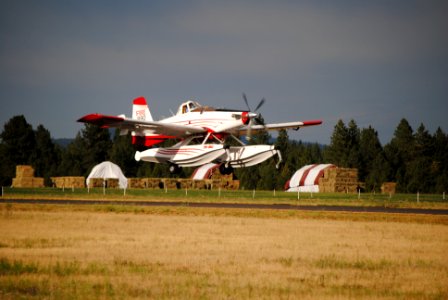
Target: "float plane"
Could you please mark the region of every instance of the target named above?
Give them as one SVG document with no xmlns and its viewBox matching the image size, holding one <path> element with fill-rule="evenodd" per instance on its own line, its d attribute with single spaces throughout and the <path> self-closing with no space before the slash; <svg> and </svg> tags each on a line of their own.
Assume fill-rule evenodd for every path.
<svg viewBox="0 0 448 300">
<path fill-rule="evenodd" d="M 132 118 L 128 118 L 124 115 L 115 116 L 99 114 L 88 114 L 77 121 L 92 124 L 106 128 L 119 128 L 121 136 L 131 132 L 132 144 L 149 149 L 135 152 L 135 159 L 149 162 L 170 164 L 170 172 L 176 173 L 180 167 L 196 167 L 212 162 L 221 163 L 220 170 L 222 174 L 228 174 L 235 168 L 254 166 L 276 155 L 278 156 L 277 168 L 281 161 L 281 153 L 272 145 L 247 145 L 237 137 L 246 135 L 246 140 L 250 140 L 252 133 L 262 130 L 273 130 L 290 129 L 297 130 L 302 127 L 322 124 L 322 120 L 315 120 L 270 124 L 264 124 L 260 121 L 261 116 L 257 111 L 265 102 L 264 97 L 252 113 L 245 94 L 242 96 L 249 110 L 236 110 L 216 108 L 201 105 L 197 102 L 189 100 L 179 106 L 177 113 L 173 116 L 158 121 L 154 120 L 144 97 L 139 97 L 133 100 Z M 176 144 L 169 147 L 150 148 L 169 139 L 181 140 Z M 239 146 L 228 146 L 224 142 L 229 136 L 238 142 Z"/>
</svg>

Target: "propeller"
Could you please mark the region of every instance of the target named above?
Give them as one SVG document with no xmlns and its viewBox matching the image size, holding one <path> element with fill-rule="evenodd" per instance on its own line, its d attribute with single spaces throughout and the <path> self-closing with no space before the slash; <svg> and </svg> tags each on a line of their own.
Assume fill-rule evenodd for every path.
<svg viewBox="0 0 448 300">
<path fill-rule="evenodd" d="M 256 121 L 263 124 L 265 122 L 261 122 L 261 114 L 256 113 L 264 104 L 266 100 L 263 97 L 260 101 L 253 112 L 252 111 L 248 102 L 247 97 L 245 93 L 243 93 L 242 96 L 245 103 L 248 109 L 249 113 L 249 120 L 248 129 L 246 137 L 247 140 L 250 141 L 252 137 L 251 135 L 252 127 L 254 123 L 254 121 Z"/>
</svg>

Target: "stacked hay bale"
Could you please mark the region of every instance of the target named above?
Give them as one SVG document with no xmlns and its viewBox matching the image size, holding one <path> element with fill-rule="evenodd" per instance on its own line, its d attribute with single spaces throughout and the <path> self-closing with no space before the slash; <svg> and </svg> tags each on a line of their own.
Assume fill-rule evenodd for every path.
<svg viewBox="0 0 448 300">
<path fill-rule="evenodd" d="M 165 189 L 163 188 L 172 189 L 217 189 L 219 188 L 224 189 L 235 190 L 239 189 L 239 180 L 233 180 L 232 175 L 223 175 L 221 176 L 217 176 L 212 179 L 198 180 L 187 179 L 179 178 L 128 178 L 128 187 L 133 188 L 160 189 Z"/>
<path fill-rule="evenodd" d="M 210 179 L 212 180 L 212 188 L 217 189 L 215 188 L 219 188 L 229 190 L 235 190 L 239 189 L 240 184 L 239 180 L 234 180 L 234 176 L 233 174 L 223 175 L 218 171 L 214 171 Z"/>
<path fill-rule="evenodd" d="M 160 178 L 143 178 L 142 180 L 143 186 L 144 188 L 157 189 L 163 189 L 165 186 L 164 180 Z"/>
<path fill-rule="evenodd" d="M 211 189 L 211 180 L 192 180 L 193 184 L 193 188 L 195 189 L 202 190 L 207 189 Z"/>
<path fill-rule="evenodd" d="M 37 188 L 44 187 L 44 179 L 40 177 L 34 177 L 34 170 L 32 166 L 26 165 L 17 165 L 16 168 L 16 176 L 17 177 L 13 178 L 12 187 L 29 188 Z"/>
<path fill-rule="evenodd" d="M 194 184 L 193 180 L 189 179 L 178 179 L 178 183 L 180 183 L 180 188 L 183 189 L 192 189 L 194 188 Z"/>
<path fill-rule="evenodd" d="M 353 168 L 330 168 L 324 170 L 324 176 L 319 181 L 319 192 L 340 192 L 353 193 L 357 192 L 359 186 L 358 179 L 358 170 Z"/>
<path fill-rule="evenodd" d="M 165 184 L 164 179 L 160 178 L 128 178 L 128 187 L 130 188 L 145 189 L 163 189 Z"/>
<path fill-rule="evenodd" d="M 51 177 L 52 182 L 54 187 L 59 188 L 64 188 L 62 187 L 71 188 L 85 188 L 85 177 L 79 176 L 69 176 L 67 177 Z"/>
<path fill-rule="evenodd" d="M 105 183 L 107 188 L 119 188 L 119 179 L 117 178 L 107 178 L 106 180 L 105 178 Z"/>
<path fill-rule="evenodd" d="M 96 188 L 103 187 L 104 185 L 104 179 L 102 178 L 90 178 L 88 185 L 89 188 Z"/>
<path fill-rule="evenodd" d="M 128 187 L 131 188 L 141 188 L 145 187 L 143 185 L 143 180 L 142 182 L 141 178 L 128 178 Z"/>
<path fill-rule="evenodd" d="M 384 182 L 381 187 L 381 193 L 384 194 L 395 194 L 396 190 L 396 183 L 394 182 Z"/>
<path fill-rule="evenodd" d="M 105 178 L 107 179 L 99 178 L 90 178 L 88 186 L 90 188 L 98 188 L 102 187 L 111 188 L 118 188 L 119 186 L 119 179 L 115 178 Z"/>
</svg>

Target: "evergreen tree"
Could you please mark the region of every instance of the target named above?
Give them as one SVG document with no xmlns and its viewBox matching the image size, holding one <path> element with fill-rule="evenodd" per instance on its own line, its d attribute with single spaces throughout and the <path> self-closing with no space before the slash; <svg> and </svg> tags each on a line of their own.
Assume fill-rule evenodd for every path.
<svg viewBox="0 0 448 300">
<path fill-rule="evenodd" d="M 342 120 L 339 120 L 335 127 L 331 138 L 331 142 L 326 151 L 326 158 L 325 160 L 336 165 L 340 167 L 347 167 L 356 168 L 359 163 L 359 137 L 360 133 L 355 121 L 351 120 L 349 123 L 349 127 L 347 128 Z"/>
<path fill-rule="evenodd" d="M 412 151 L 414 140 L 413 130 L 406 119 L 402 119 L 396 129 L 394 135 L 389 144 L 385 146 L 385 151 L 386 157 L 390 165 L 392 172 L 389 177 L 391 180 L 395 180 L 397 184 L 397 191 L 404 192 L 409 192 L 408 187 L 409 177 L 407 173 L 407 168 L 410 161 L 412 161 Z"/>
<path fill-rule="evenodd" d="M 438 193 L 448 192 L 448 135 L 446 135 L 440 127 L 436 131 L 433 137 L 434 145 L 434 152 L 433 156 L 434 160 L 431 167 L 436 176 L 435 182 L 434 191 Z"/>
<path fill-rule="evenodd" d="M 95 125 L 89 124 L 85 124 L 85 128 L 83 129 L 81 133 L 86 149 L 85 153 L 84 164 L 87 169 L 91 169 L 93 167 L 97 164 L 109 159 L 109 151 L 112 146 L 110 135 L 108 130 Z"/>
<path fill-rule="evenodd" d="M 56 175 L 58 166 L 60 159 L 60 155 L 55 144 L 53 142 L 50 135 L 50 132 L 41 125 L 39 125 L 35 133 L 36 144 L 33 155 L 33 161 L 32 165 L 34 166 L 36 176 L 44 177 L 46 185 L 50 185 L 50 177 Z"/>
<path fill-rule="evenodd" d="M 88 172 L 85 160 L 86 155 L 87 157 L 85 141 L 82 137 L 79 131 L 75 139 L 71 142 L 63 152 L 61 162 L 59 166 L 58 171 L 59 176 L 84 176 L 88 175 Z"/>
<path fill-rule="evenodd" d="M 286 154 L 288 149 L 289 141 L 289 139 L 287 131 L 284 129 L 283 129 L 279 131 L 278 136 L 276 140 L 275 145 L 277 150 L 281 151 L 282 154 Z"/>
<path fill-rule="evenodd" d="M 434 144 L 433 139 L 422 123 L 415 133 L 413 146 L 411 149 L 411 160 L 406 164 L 409 181 L 406 189 L 411 192 L 429 192 L 434 189 L 434 183 L 435 172 L 432 172 L 431 167 L 433 162 Z"/>
<path fill-rule="evenodd" d="M 344 167 L 348 166 L 348 156 L 347 152 L 348 146 L 347 139 L 348 141 L 348 130 L 343 121 L 339 120 L 337 124 L 335 125 L 330 144 L 327 149 L 326 154 L 327 160 L 332 163 L 339 166 Z"/>
<path fill-rule="evenodd" d="M 282 129 L 284 130 L 280 130 L 275 144 L 276 149 L 280 151 L 282 158 L 282 163 L 279 170 L 275 170 L 275 177 L 273 183 L 267 182 L 267 186 L 273 188 L 277 190 L 281 190 L 283 188 L 284 184 L 289 178 L 292 174 L 290 163 L 290 160 L 288 160 L 289 152 L 289 144 L 290 144 L 288 135 L 286 130 Z"/>
<path fill-rule="evenodd" d="M 359 153 L 360 153 L 358 171 L 359 180 L 366 183 L 366 189 L 369 191 L 374 190 L 378 190 L 383 182 L 387 181 L 387 177 L 389 172 L 389 168 L 385 158 L 383 149 L 379 140 L 377 131 L 370 126 L 361 130 L 360 134 Z"/>
<path fill-rule="evenodd" d="M 3 143 L 0 143 L 0 185 L 3 186 L 9 186 L 12 184 L 12 180 L 15 176 L 15 164 L 11 161 L 13 160 L 9 159 L 7 148 Z"/>
<path fill-rule="evenodd" d="M 35 135 L 31 125 L 28 124 L 24 116 L 22 115 L 13 117 L 4 125 L 4 129 L 0 135 L 1 142 L 0 145 L 0 179 L 1 185 L 11 185 L 12 180 L 15 176 L 15 169 L 16 165 L 30 164 L 32 161 L 33 152 L 36 144 L 35 139 Z"/>
<path fill-rule="evenodd" d="M 115 132 L 115 135 L 113 143 L 109 153 L 110 161 L 118 165 L 122 170 L 125 176 L 130 177 L 136 177 L 139 166 L 143 163 L 136 161 L 134 157 L 135 153 L 134 147 L 133 147 L 130 134 L 124 135 L 123 136 L 119 135 L 119 131 L 118 128 Z"/>
<path fill-rule="evenodd" d="M 78 133 L 74 141 L 68 145 L 62 156 L 62 161 L 57 172 L 62 176 L 87 176 L 93 167 L 98 164 L 109 159 L 108 153 L 112 145 L 110 138 L 109 131 L 94 125 L 89 124 L 85 124 L 85 128 Z"/>
<path fill-rule="evenodd" d="M 351 120 L 348 125 L 347 134 L 347 148 L 348 146 L 347 152 L 348 150 L 347 159 L 347 166 L 351 168 L 358 168 L 360 159 L 359 156 L 359 148 L 360 132 L 355 121 Z"/>
<path fill-rule="evenodd" d="M 31 125 L 28 123 L 23 115 L 12 117 L 4 126 L 4 129 L 0 136 L 2 143 L 4 146 L 4 150 L 10 161 L 15 164 L 28 164 L 30 163 L 35 145 L 35 135 Z"/>
</svg>

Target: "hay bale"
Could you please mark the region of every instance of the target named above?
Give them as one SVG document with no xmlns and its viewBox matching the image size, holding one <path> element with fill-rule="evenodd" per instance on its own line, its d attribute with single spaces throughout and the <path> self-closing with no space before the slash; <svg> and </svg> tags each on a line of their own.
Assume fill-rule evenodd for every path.
<svg viewBox="0 0 448 300">
<path fill-rule="evenodd" d="M 52 185 L 55 187 L 60 188 L 65 187 L 72 188 L 85 188 L 85 177 L 79 176 L 70 176 L 66 177 L 51 177 Z"/>
<path fill-rule="evenodd" d="M 21 178 L 13 178 L 13 180 L 12 187 L 21 188 L 39 188 L 44 187 L 44 178 L 32 177 L 23 177 Z"/>
<path fill-rule="evenodd" d="M 106 179 L 105 180 L 106 188 L 118 188 L 119 186 L 119 180 L 116 178 L 108 178 Z"/>
<path fill-rule="evenodd" d="M 33 177 L 32 180 L 32 187 L 35 188 L 43 188 L 44 186 L 44 178 L 38 177 Z"/>
<path fill-rule="evenodd" d="M 145 178 L 145 186 L 146 188 L 155 189 L 163 189 L 165 186 L 164 180 L 160 178 Z"/>
<path fill-rule="evenodd" d="M 381 193 L 384 194 L 395 194 L 396 190 L 396 183 L 394 182 L 384 182 L 381 187 Z"/>
<path fill-rule="evenodd" d="M 189 179 L 178 179 L 179 184 L 180 182 L 180 187 L 183 189 L 192 189 L 194 188 L 194 184 L 193 180 Z"/>
<path fill-rule="evenodd" d="M 180 183 L 179 185 L 177 179 L 167 178 L 165 178 L 163 179 L 164 185 L 167 189 L 175 189 L 180 188 Z"/>
<path fill-rule="evenodd" d="M 39 188 L 44 187 L 44 179 L 40 177 L 34 177 L 34 170 L 32 166 L 26 165 L 17 165 L 16 168 L 16 176 L 17 177 L 13 178 L 12 187 L 27 188 Z"/>
<path fill-rule="evenodd" d="M 340 192 L 353 193 L 357 192 L 359 186 L 358 179 L 358 170 L 351 168 L 330 168 L 324 170 L 324 175 L 319 181 L 319 192 Z"/>
<path fill-rule="evenodd" d="M 90 188 L 94 188 L 103 187 L 104 183 L 104 179 L 102 178 L 90 178 L 88 186 Z"/>
<path fill-rule="evenodd" d="M 17 165 L 16 168 L 16 178 L 27 178 L 34 177 L 34 169 L 29 165 Z"/>
<path fill-rule="evenodd" d="M 194 181 L 193 185 L 194 184 L 193 188 L 196 189 L 202 190 L 206 189 L 210 189 L 211 187 L 209 183 L 207 183 L 207 180 L 194 180 Z"/>
<path fill-rule="evenodd" d="M 143 187 L 142 182 L 143 181 L 139 178 L 128 178 L 128 187 L 131 188 L 141 188 Z"/>
</svg>

